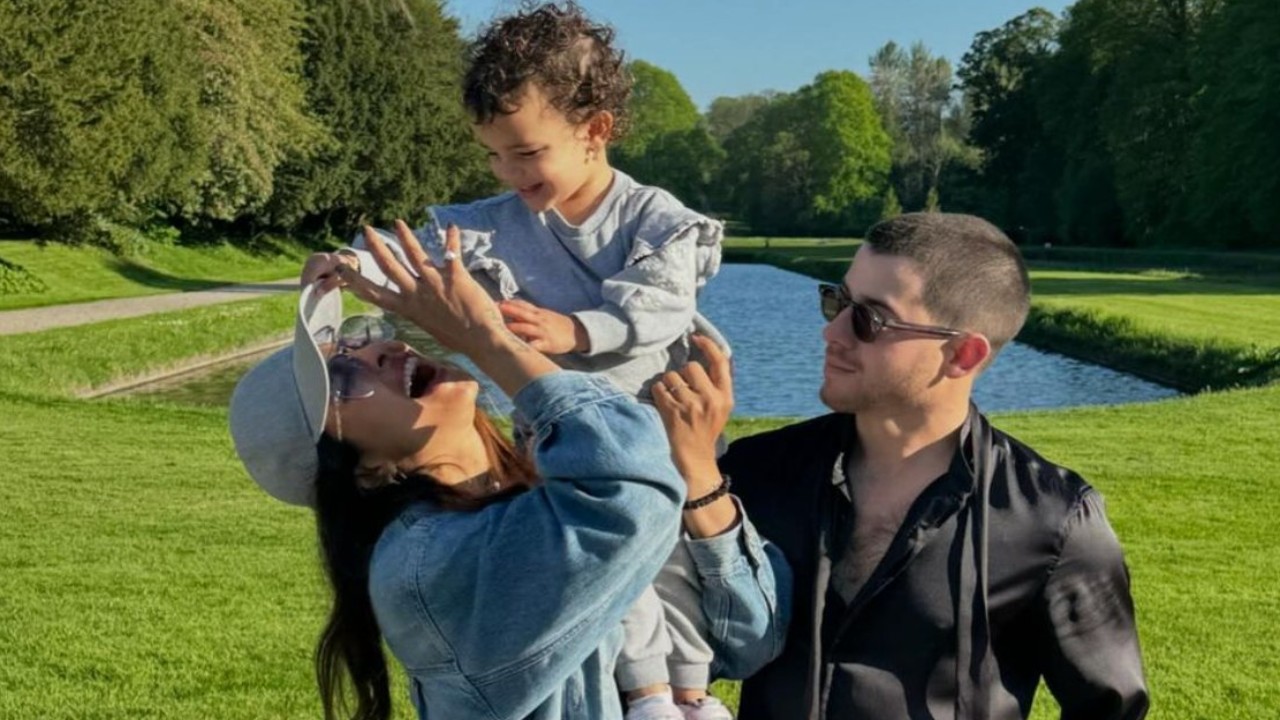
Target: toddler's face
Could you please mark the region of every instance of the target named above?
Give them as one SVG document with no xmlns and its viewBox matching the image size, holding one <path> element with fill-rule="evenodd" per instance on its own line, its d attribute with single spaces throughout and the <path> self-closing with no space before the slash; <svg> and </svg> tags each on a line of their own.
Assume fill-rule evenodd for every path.
<svg viewBox="0 0 1280 720">
<path fill-rule="evenodd" d="M 572 124 L 562 111 L 550 105 L 541 89 L 535 84 L 530 84 L 520 100 L 516 112 L 497 116 L 490 122 L 473 126 L 476 136 L 488 151 L 490 166 L 498 180 L 516 192 L 531 210 L 538 212 L 555 209 L 572 224 L 581 221 L 607 187 L 610 175 L 603 151 L 604 142 L 593 136 L 590 123 Z"/>
</svg>

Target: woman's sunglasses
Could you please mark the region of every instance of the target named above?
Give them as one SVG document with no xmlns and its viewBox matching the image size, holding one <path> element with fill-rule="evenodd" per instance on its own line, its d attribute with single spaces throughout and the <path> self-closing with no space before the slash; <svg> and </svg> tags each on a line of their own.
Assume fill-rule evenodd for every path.
<svg viewBox="0 0 1280 720">
<path fill-rule="evenodd" d="M 341 403 L 352 400 L 367 398 L 375 394 L 378 382 L 368 367 L 351 353 L 373 342 L 386 341 L 395 338 L 395 328 L 380 317 L 369 315 L 357 315 L 348 318 L 336 329 L 329 327 L 317 332 L 313 337 L 317 345 L 329 355 L 326 365 L 330 383 L 336 438 L 339 442 L 343 441 L 342 419 L 339 409 Z"/>
<path fill-rule="evenodd" d="M 376 392 L 377 382 L 366 366 L 350 353 L 371 343 L 392 340 L 395 336 L 394 327 L 380 317 L 369 315 L 358 315 L 346 318 L 337 329 L 325 328 L 314 336 L 317 345 L 328 352 L 327 368 L 330 380 L 331 394 L 334 401 L 345 401 L 370 397 Z"/>
<path fill-rule="evenodd" d="M 955 337 L 964 333 L 950 328 L 909 323 L 883 317 L 875 308 L 852 299 L 842 285 L 820 284 L 819 288 L 823 317 L 831 322 L 846 308 L 851 308 L 851 321 L 854 334 L 862 343 L 873 343 L 881 332 L 887 329 L 912 332 L 940 337 Z"/>
</svg>

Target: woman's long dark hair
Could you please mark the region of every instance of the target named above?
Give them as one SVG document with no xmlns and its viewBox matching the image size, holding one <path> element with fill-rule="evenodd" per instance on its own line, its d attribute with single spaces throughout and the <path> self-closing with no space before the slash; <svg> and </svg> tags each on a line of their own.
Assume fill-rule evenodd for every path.
<svg viewBox="0 0 1280 720">
<path fill-rule="evenodd" d="M 484 444 L 491 467 L 490 473 L 506 490 L 482 499 L 463 497 L 425 473 L 414 473 L 399 481 L 371 489 L 360 482 L 359 453 L 355 447 L 323 435 L 318 444 L 320 463 L 316 486 L 316 522 L 322 562 L 333 591 L 333 606 L 315 652 L 315 670 L 326 720 L 349 717 L 353 720 L 386 720 L 391 714 L 388 668 L 368 589 L 370 556 L 382 531 L 410 502 L 427 501 L 455 510 L 473 510 L 528 489 L 536 479 L 532 463 L 512 445 L 483 413 L 477 412 L 475 426 Z M 354 713 L 348 716 L 347 684 L 354 694 Z"/>
</svg>

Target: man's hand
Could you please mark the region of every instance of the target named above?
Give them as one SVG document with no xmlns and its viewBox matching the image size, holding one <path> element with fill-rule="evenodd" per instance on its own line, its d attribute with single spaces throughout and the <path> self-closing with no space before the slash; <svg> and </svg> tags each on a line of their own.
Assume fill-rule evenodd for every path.
<svg viewBox="0 0 1280 720">
<path fill-rule="evenodd" d="M 564 354 L 572 352 L 587 352 L 590 348 L 590 342 L 585 329 L 575 318 L 535 306 L 527 301 L 516 299 L 499 302 L 499 308 L 509 330 L 529 344 L 533 348 L 547 354 Z"/>
</svg>

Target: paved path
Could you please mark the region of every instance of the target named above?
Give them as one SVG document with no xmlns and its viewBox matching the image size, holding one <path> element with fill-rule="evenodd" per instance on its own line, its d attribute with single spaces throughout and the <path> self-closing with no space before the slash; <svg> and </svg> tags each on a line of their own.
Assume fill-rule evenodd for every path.
<svg viewBox="0 0 1280 720">
<path fill-rule="evenodd" d="M 274 281 L 227 286 L 210 290 L 172 293 L 5 311 L 0 311 L 0 335 L 34 332 L 48 329 L 86 324 L 253 298 L 297 290 L 297 278 Z"/>
</svg>

